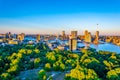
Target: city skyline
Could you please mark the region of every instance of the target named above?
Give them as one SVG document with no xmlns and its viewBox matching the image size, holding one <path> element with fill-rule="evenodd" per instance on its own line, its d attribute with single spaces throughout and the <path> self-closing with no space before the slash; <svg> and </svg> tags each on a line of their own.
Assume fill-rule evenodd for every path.
<svg viewBox="0 0 120 80">
<path fill-rule="evenodd" d="M 48 0 L 42 1 L 44 0 L 31 0 L 27 1 L 21 0 L 10 0 L 12 1 L 6 0 L 0 0 L 0 11 L 1 9 L 0 16 L 0 33 L 12 32 L 13 33 L 39 34 L 61 34 L 61 33 L 64 29 L 66 32 L 66 34 L 70 34 L 70 31 L 75 30 L 79 31 L 78 32 L 78 34 L 82 34 L 83 35 L 85 30 L 87 30 L 91 32 L 91 34 L 95 34 L 96 31 L 100 31 L 100 35 L 120 35 L 120 31 L 119 33 L 120 27 L 120 22 L 119 24 L 120 18 L 120 1 L 118 0 L 74 0 L 57 0 L 59 1 L 54 0 L 52 1 Z"/>
</svg>

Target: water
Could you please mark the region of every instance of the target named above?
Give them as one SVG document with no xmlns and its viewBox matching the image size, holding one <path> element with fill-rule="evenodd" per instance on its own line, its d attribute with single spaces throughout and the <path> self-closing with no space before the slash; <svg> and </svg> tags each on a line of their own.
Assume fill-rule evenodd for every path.
<svg viewBox="0 0 120 80">
<path fill-rule="evenodd" d="M 91 48 L 95 48 L 96 50 L 100 50 L 113 52 L 120 53 L 120 46 L 115 45 L 110 43 L 105 43 L 101 44 L 97 44 L 99 45 L 91 44 L 90 45 Z M 78 47 L 82 47 L 87 45 L 84 43 L 78 43 Z M 31 37 L 27 37 L 24 39 L 28 40 L 32 40 L 35 41 L 36 39 Z M 67 44 L 68 44 L 68 41 L 63 41 L 59 40 L 59 42 L 63 43 L 63 42 Z"/>
<path fill-rule="evenodd" d="M 120 46 L 115 45 L 110 43 L 106 43 L 102 44 L 94 45 L 96 44 L 90 44 L 91 49 L 92 48 L 95 48 L 97 50 L 101 50 L 113 52 L 120 53 Z M 86 44 L 84 43 L 78 43 L 78 47 L 86 46 Z"/>
<path fill-rule="evenodd" d="M 31 37 L 25 37 L 25 40 L 33 41 L 37 40 L 35 38 Z"/>
</svg>

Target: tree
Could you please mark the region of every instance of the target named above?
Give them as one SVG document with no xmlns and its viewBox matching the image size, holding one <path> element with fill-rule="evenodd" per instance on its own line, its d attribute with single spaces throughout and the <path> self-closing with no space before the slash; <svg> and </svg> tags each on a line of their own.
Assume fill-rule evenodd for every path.
<svg viewBox="0 0 120 80">
<path fill-rule="evenodd" d="M 39 67 L 41 61 L 40 58 L 35 58 L 34 61 L 34 67 L 37 68 Z"/>
<path fill-rule="evenodd" d="M 38 75 L 39 80 L 46 80 L 46 76 L 47 78 L 45 70 L 41 69 L 43 70 L 40 70 L 38 74 L 39 76 Z"/>
<path fill-rule="evenodd" d="M 65 70 L 65 65 L 62 63 L 60 63 L 60 70 L 63 71 Z"/>
<path fill-rule="evenodd" d="M 95 71 L 91 69 L 83 68 L 79 66 L 80 67 L 76 67 L 76 68 L 71 70 L 69 74 L 68 72 L 65 77 L 65 80 L 100 80 L 98 76 L 95 72 Z"/>
<path fill-rule="evenodd" d="M 109 61 L 104 60 L 103 62 L 106 67 L 106 69 L 111 70 L 113 67 L 113 63 Z"/>
<path fill-rule="evenodd" d="M 46 63 L 45 65 L 45 69 L 46 71 L 50 71 L 51 67 L 50 63 Z"/>
<path fill-rule="evenodd" d="M 46 59 L 47 57 L 48 62 L 52 63 L 56 61 L 55 53 L 54 52 L 50 52 L 46 54 Z"/>
<path fill-rule="evenodd" d="M 35 49 L 34 51 L 36 54 L 40 53 L 40 50 L 39 49 Z"/>
<path fill-rule="evenodd" d="M 109 80 L 120 80 L 120 68 L 116 68 L 114 69 L 113 69 L 108 72 L 107 73 L 106 79 L 107 78 Z"/>
<path fill-rule="evenodd" d="M 8 73 L 2 73 L 1 75 L 1 79 L 4 80 L 11 80 L 12 78 L 10 74 Z"/>
</svg>

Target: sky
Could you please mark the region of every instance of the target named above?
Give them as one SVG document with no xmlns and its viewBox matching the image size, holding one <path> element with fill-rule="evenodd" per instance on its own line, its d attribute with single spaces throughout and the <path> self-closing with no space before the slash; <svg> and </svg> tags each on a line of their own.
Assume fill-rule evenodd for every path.
<svg viewBox="0 0 120 80">
<path fill-rule="evenodd" d="M 76 30 L 78 31 L 78 34 L 84 34 L 84 31 L 87 30 L 91 32 L 93 34 L 95 34 L 95 31 L 99 30 L 100 34 L 103 35 L 120 35 L 120 0 L 0 0 L 0 33 L 5 33 L 9 32 L 16 33 L 37 34 L 61 34 L 62 31 L 65 30 L 66 34 L 70 34 L 71 31 Z"/>
</svg>

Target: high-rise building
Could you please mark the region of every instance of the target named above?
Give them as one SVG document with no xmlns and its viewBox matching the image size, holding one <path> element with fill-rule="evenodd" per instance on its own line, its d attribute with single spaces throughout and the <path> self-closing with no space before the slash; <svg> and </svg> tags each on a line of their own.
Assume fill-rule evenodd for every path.
<svg viewBox="0 0 120 80">
<path fill-rule="evenodd" d="M 77 31 L 71 31 L 71 36 L 72 40 L 73 38 L 77 39 Z"/>
<path fill-rule="evenodd" d="M 77 49 L 77 31 L 71 31 L 71 35 L 69 37 L 69 49 L 72 51 Z"/>
<path fill-rule="evenodd" d="M 24 40 L 25 34 L 23 33 L 21 33 L 21 37 L 23 41 Z"/>
<path fill-rule="evenodd" d="M 95 36 L 98 43 L 99 35 L 99 31 L 96 31 L 96 35 Z"/>
<path fill-rule="evenodd" d="M 99 31 L 96 31 L 95 36 L 94 43 L 97 44 L 99 43 Z"/>
<path fill-rule="evenodd" d="M 18 33 L 17 38 L 18 40 L 23 41 L 25 36 L 25 34 L 23 33 L 19 34 Z"/>
<path fill-rule="evenodd" d="M 86 43 L 87 41 L 88 35 L 88 31 L 86 29 L 84 33 L 84 39 Z"/>
<path fill-rule="evenodd" d="M 5 34 L 5 38 L 7 39 L 11 39 L 12 37 L 12 36 L 11 32 L 9 32 Z"/>
<path fill-rule="evenodd" d="M 7 39 L 9 38 L 9 34 L 7 32 L 5 35 L 6 40 Z"/>
<path fill-rule="evenodd" d="M 91 43 L 91 33 L 86 30 L 85 29 L 84 38 L 85 42 L 87 43 Z"/>
<path fill-rule="evenodd" d="M 64 41 L 66 37 L 65 32 L 66 31 L 62 31 L 62 38 Z"/>
<path fill-rule="evenodd" d="M 13 34 L 13 38 L 16 39 L 17 39 L 17 34 Z"/>
<path fill-rule="evenodd" d="M 21 40 L 21 35 L 19 33 L 17 36 L 18 41 L 19 40 Z"/>
<path fill-rule="evenodd" d="M 9 38 L 11 38 L 11 32 L 9 32 L 8 35 Z"/>
<path fill-rule="evenodd" d="M 37 43 L 38 42 L 40 41 L 40 36 L 41 35 L 37 34 L 36 39 Z"/>
<path fill-rule="evenodd" d="M 88 36 L 88 41 L 86 42 L 91 43 L 91 33 L 89 31 Z"/>
</svg>

